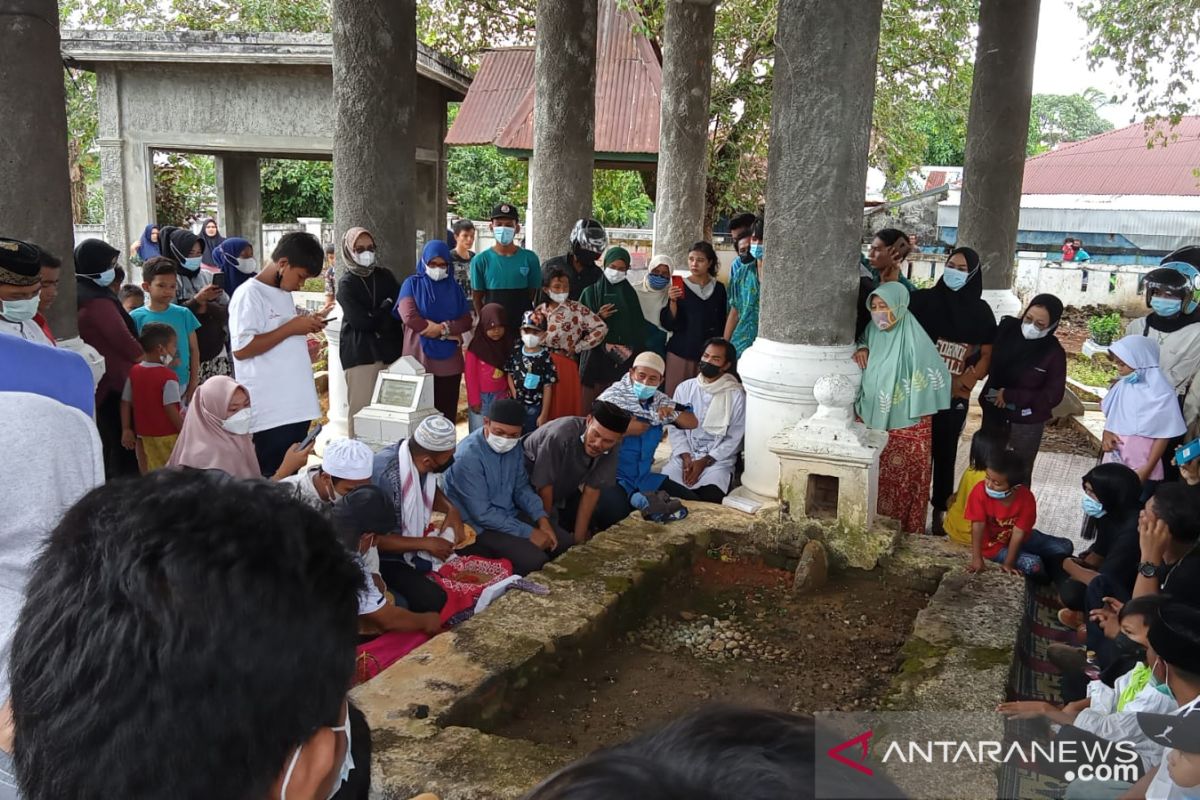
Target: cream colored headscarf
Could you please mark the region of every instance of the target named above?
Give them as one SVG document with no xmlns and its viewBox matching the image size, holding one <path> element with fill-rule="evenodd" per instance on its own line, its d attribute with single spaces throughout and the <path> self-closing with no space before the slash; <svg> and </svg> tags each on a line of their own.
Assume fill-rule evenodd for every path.
<svg viewBox="0 0 1200 800">
<path fill-rule="evenodd" d="M 342 254 L 344 263 L 350 273 L 366 278 L 376 266 L 364 267 L 358 264 L 353 257 L 353 248 L 359 237 L 364 234 L 374 238 L 370 231 L 362 227 L 352 227 L 344 233 L 342 245 Z"/>
<path fill-rule="evenodd" d="M 663 255 L 654 255 L 650 262 L 645 276 L 642 281 L 634 285 L 643 314 L 647 322 L 664 331 L 661 325 L 661 311 L 668 304 L 669 281 L 667 286 L 660 290 L 653 289 L 649 284 L 649 278 L 657 266 L 664 265 L 670 267 L 668 258 Z"/>
</svg>

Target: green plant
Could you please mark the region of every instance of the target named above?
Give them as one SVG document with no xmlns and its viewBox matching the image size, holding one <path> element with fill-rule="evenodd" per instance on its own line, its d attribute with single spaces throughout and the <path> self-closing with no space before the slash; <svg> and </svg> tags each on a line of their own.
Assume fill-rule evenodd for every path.
<svg viewBox="0 0 1200 800">
<path fill-rule="evenodd" d="M 1084 385 L 1103 388 L 1108 386 L 1118 375 L 1116 368 L 1108 358 L 1087 357 L 1080 354 L 1069 354 L 1067 365 L 1067 373 L 1070 378 Z"/>
<path fill-rule="evenodd" d="M 324 277 L 314 277 L 306 280 L 301 287 L 301 291 L 308 292 L 325 293 L 325 281 Z"/>
<path fill-rule="evenodd" d="M 1102 346 L 1109 346 L 1121 333 L 1123 326 L 1123 320 L 1119 313 L 1114 312 L 1106 315 L 1099 315 L 1090 317 L 1087 324 L 1090 338 L 1096 344 Z"/>
</svg>

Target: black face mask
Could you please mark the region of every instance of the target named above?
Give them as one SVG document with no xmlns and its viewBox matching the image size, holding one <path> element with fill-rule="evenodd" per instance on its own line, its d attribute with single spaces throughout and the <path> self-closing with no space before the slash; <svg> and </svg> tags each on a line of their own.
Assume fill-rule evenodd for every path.
<svg viewBox="0 0 1200 800">
<path fill-rule="evenodd" d="M 701 361 L 698 365 L 698 369 L 701 375 L 711 380 L 717 377 L 721 374 L 721 367 L 708 362 Z"/>
<path fill-rule="evenodd" d="M 430 470 L 431 473 L 436 474 L 441 474 L 448 470 L 454 462 L 454 458 L 452 455 L 445 463 Z"/>
<path fill-rule="evenodd" d="M 576 259 L 585 265 L 594 265 L 600 259 L 600 254 L 595 252 L 583 249 L 579 247 L 573 247 L 573 253 Z"/>
<path fill-rule="evenodd" d="M 1146 648 L 1142 645 L 1138 643 L 1122 632 L 1117 635 L 1114 639 L 1114 645 L 1118 652 L 1123 656 L 1135 658 L 1140 661 L 1144 661 L 1146 657 Z"/>
</svg>

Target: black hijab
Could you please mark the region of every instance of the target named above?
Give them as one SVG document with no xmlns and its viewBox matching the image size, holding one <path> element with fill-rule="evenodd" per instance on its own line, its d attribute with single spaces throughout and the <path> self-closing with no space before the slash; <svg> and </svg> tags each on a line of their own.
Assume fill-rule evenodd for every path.
<svg viewBox="0 0 1200 800">
<path fill-rule="evenodd" d="M 222 236 L 218 226 L 217 233 L 213 236 L 207 235 L 206 231 L 207 223 L 212 222 L 216 227 L 216 222 L 215 218 L 210 217 L 204 219 L 201 225 L 199 237 L 203 243 L 202 263 L 218 267 L 222 266 L 214 252 L 219 245 L 225 241 L 226 237 Z"/>
<path fill-rule="evenodd" d="M 184 266 L 184 261 L 199 239 L 194 233 L 187 229 L 170 226 L 160 227 L 160 241 L 167 244 L 163 249 L 163 255 L 168 257 L 175 261 L 180 274 L 189 277 L 195 277 L 199 272 L 199 268 L 189 269 Z"/>
<path fill-rule="evenodd" d="M 1032 299 L 1020 317 L 1005 317 L 998 323 L 993 348 L 989 384 L 1002 389 L 1014 384 L 1021 373 L 1040 363 L 1047 353 L 1056 348 L 1062 350 L 1061 345 L 1055 334 L 1064 310 L 1062 300 L 1051 294 L 1039 294 Z M 1051 324 L 1044 337 L 1031 340 L 1024 337 L 1021 329 L 1023 320 L 1029 309 L 1035 306 L 1043 307 L 1048 312 Z"/>
<path fill-rule="evenodd" d="M 979 254 L 969 247 L 958 247 L 948 255 L 962 254 L 967 262 L 968 276 L 966 284 L 957 291 L 951 290 L 941 278 L 933 287 L 912 292 L 910 298 L 910 311 L 935 343 L 938 339 L 974 345 L 991 344 L 996 335 L 996 322 L 992 308 L 982 299 L 983 283 Z"/>
<path fill-rule="evenodd" d="M 92 301 L 97 300 L 114 304 L 127 330 L 136 339 L 138 335 L 136 326 L 129 314 L 124 308 L 112 288 L 99 286 L 92 278 L 102 274 L 112 267 L 119 251 L 104 241 L 97 239 L 88 239 L 77 245 L 73 253 L 76 275 L 76 295 L 77 309 Z"/>
</svg>

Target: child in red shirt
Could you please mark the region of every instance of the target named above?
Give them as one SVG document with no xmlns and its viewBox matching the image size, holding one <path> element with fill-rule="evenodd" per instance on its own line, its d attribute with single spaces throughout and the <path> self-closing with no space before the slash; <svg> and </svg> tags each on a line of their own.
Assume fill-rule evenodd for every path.
<svg viewBox="0 0 1200 800">
<path fill-rule="evenodd" d="M 121 398 L 122 443 L 125 448 L 138 451 L 139 466 L 144 474 L 166 465 L 182 427 L 181 390 L 176 372 L 170 367 L 177 362 L 178 336 L 174 328 L 165 323 L 147 322 L 142 327 L 140 342 L 144 351 L 143 361 L 131 369 Z"/>
<path fill-rule="evenodd" d="M 1025 469 L 1023 461 L 1013 451 L 1003 450 L 993 454 L 986 462 L 986 478 L 971 491 L 964 514 L 965 519 L 971 522 L 973 557 L 967 571 L 978 572 L 984 570 L 984 559 L 999 563 L 1005 572 L 1029 576 L 1054 576 L 1060 572 L 1062 561 L 1073 553 L 1073 544 L 1067 539 L 1042 533 L 1034 528 L 1037 514 L 1036 501 L 1031 491 L 1021 483 Z"/>
</svg>

